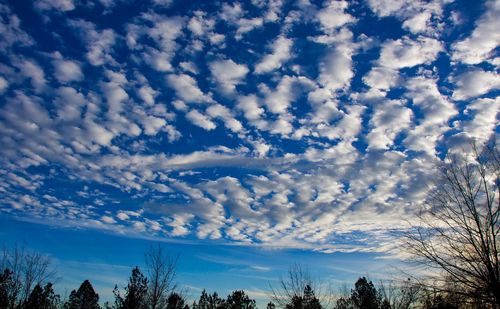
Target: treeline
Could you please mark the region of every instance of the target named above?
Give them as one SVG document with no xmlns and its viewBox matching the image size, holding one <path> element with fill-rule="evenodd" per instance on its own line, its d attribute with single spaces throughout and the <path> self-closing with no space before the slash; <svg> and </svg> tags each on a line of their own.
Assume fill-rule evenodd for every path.
<svg viewBox="0 0 500 309">
<path fill-rule="evenodd" d="M 175 272 L 177 260 L 165 254 L 161 247 L 152 248 L 145 256 L 146 272 L 141 271 L 138 267 L 133 268 L 126 286 L 122 290 L 116 285 L 113 291 L 114 301 L 100 305 L 99 296 L 88 279 L 84 281 L 79 288 L 72 291 L 65 300 L 55 293 L 52 281 L 56 279 L 55 274 L 51 269 L 49 259 L 39 254 L 18 247 L 4 252 L 1 264 L 3 271 L 0 276 L 0 309 L 211 309 L 257 309 L 256 301 L 248 296 L 243 290 L 236 290 L 223 298 L 215 292 L 209 294 L 204 290 L 196 301 L 190 303 L 175 284 Z M 401 309 L 420 308 L 429 309 L 460 308 L 467 303 L 459 294 L 447 293 L 430 290 L 408 281 L 398 284 L 381 284 L 377 287 L 368 279 L 364 277 L 359 278 L 352 289 L 334 293 L 322 290 L 319 282 L 312 280 L 307 271 L 296 265 L 291 267 L 286 277 L 281 279 L 278 290 L 271 287 L 270 301 L 267 305 L 267 309 L 283 308 L 288 309 L 321 309 L 325 308 L 342 309 Z M 476 308 L 485 308 L 481 304 L 477 304 Z"/>
</svg>

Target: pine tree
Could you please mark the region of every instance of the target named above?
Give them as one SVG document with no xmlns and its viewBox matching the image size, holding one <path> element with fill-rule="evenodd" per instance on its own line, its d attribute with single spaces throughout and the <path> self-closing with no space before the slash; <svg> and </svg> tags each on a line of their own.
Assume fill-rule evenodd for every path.
<svg viewBox="0 0 500 309">
<path fill-rule="evenodd" d="M 64 308 L 67 309 L 100 309 L 99 303 L 99 296 L 94 290 L 91 284 L 87 279 L 81 285 L 77 291 L 73 290 L 70 294 L 68 301 L 65 303 Z"/>
<path fill-rule="evenodd" d="M 59 301 L 59 295 L 56 295 L 53 289 L 53 285 L 51 283 L 47 283 L 43 289 L 39 283 L 34 287 L 27 300 L 23 306 L 23 309 L 56 309 L 58 305 Z"/>
<path fill-rule="evenodd" d="M 147 307 L 147 302 L 148 282 L 147 278 L 143 275 L 137 266 L 133 270 L 128 284 L 126 288 L 126 293 L 124 298 L 121 304 L 120 309 L 142 309 Z"/>
<path fill-rule="evenodd" d="M 310 285 L 306 285 L 304 289 L 303 302 L 303 307 L 307 309 L 321 309 L 322 307 L 319 301 L 316 297 L 313 290 Z"/>
<path fill-rule="evenodd" d="M 361 278 L 359 278 L 355 284 L 355 288 L 352 292 L 351 299 L 355 308 L 370 309 L 379 309 L 381 301 L 379 295 L 372 282 L 368 280 L 364 277 Z"/>
<path fill-rule="evenodd" d="M 174 292 L 170 294 L 167 300 L 167 305 L 166 309 L 184 309 L 185 306 L 187 306 L 183 297 L 177 293 Z"/>
<path fill-rule="evenodd" d="M 319 301 L 316 297 L 312 288 L 308 283 L 304 288 L 302 296 L 297 295 L 293 296 L 291 302 L 284 307 L 287 309 L 322 309 L 322 307 Z"/>
<path fill-rule="evenodd" d="M 256 304 L 255 300 L 249 298 L 245 293 L 243 290 L 238 290 L 231 293 L 233 294 L 228 295 L 226 303 L 226 307 L 232 309 L 256 309 Z"/>
<path fill-rule="evenodd" d="M 209 295 L 208 294 L 204 289 L 201 294 L 198 303 L 193 303 L 193 309 L 212 309 L 223 308 L 225 305 L 225 301 L 219 297 L 217 293 L 215 291 L 213 294 Z"/>
</svg>

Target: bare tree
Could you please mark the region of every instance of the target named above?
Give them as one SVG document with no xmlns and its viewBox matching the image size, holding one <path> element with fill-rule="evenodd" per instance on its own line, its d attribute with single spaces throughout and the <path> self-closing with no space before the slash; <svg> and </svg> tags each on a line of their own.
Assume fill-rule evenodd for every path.
<svg viewBox="0 0 500 309">
<path fill-rule="evenodd" d="M 495 145 L 483 146 L 481 150 L 473 144 L 471 156 L 449 156 L 441 168 L 441 177 L 437 182 L 420 216 L 420 222 L 407 237 L 407 244 L 416 261 L 440 274 L 430 276 L 440 289 L 446 292 L 447 286 L 460 286 L 460 292 L 472 300 L 488 302 L 494 307 L 500 307 L 500 286 L 499 239 L 500 225 L 499 221 L 500 159 L 499 152 Z"/>
<path fill-rule="evenodd" d="M 162 247 L 158 245 L 155 247 L 151 247 L 145 255 L 145 261 L 148 273 L 149 284 L 148 291 L 148 307 L 154 309 L 165 308 L 168 302 L 169 295 L 176 287 L 175 279 L 176 275 L 177 257 L 173 257 L 167 254 Z"/>
<path fill-rule="evenodd" d="M 278 287 L 274 287 L 270 284 L 272 302 L 278 306 L 284 308 L 296 298 L 304 298 L 304 292 L 306 291 L 306 287 L 310 287 L 323 308 L 329 307 L 331 303 L 331 294 L 328 287 L 321 285 L 321 281 L 317 279 L 313 279 L 307 268 L 303 268 L 300 264 L 294 264 L 289 269 L 285 277 L 280 278 Z"/>
<path fill-rule="evenodd" d="M 378 289 L 380 295 L 385 303 L 392 309 L 409 309 L 414 307 L 418 303 L 420 296 L 421 289 L 419 285 L 416 284 L 409 279 L 402 281 L 397 281 L 381 282 Z"/>
<path fill-rule="evenodd" d="M 9 301 L 9 307 L 13 308 L 25 302 L 29 296 L 33 288 L 38 284 L 42 285 L 55 278 L 55 270 L 52 268 L 50 259 L 42 254 L 32 251 L 27 250 L 22 246 L 17 245 L 11 249 L 4 247 L 0 261 L 0 269 L 4 270 L 7 269 L 12 272 L 12 276 L 8 283 L 7 289 L 7 293 Z"/>
</svg>

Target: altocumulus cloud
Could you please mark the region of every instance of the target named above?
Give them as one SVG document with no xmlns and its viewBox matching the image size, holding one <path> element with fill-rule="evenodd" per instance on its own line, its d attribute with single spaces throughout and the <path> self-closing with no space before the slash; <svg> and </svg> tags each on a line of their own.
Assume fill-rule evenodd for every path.
<svg viewBox="0 0 500 309">
<path fill-rule="evenodd" d="M 397 249 L 398 232 L 406 229 L 434 178 L 432 166 L 443 159 L 447 152 L 463 151 L 471 140 L 485 141 L 498 138 L 499 81 L 499 40 L 500 1 L 492 0 L 474 3 L 474 15 L 453 0 L 413 1 L 326 1 L 314 4 L 307 1 L 245 1 L 208 5 L 203 1 L 145 1 L 138 6 L 126 1 L 85 3 L 71 0 L 40 0 L 0 4 L 0 108 L 0 211 L 4 216 L 58 226 L 77 226 L 138 237 L 192 241 L 196 239 L 280 248 L 301 248 L 328 252 L 357 250 L 390 253 Z"/>
</svg>

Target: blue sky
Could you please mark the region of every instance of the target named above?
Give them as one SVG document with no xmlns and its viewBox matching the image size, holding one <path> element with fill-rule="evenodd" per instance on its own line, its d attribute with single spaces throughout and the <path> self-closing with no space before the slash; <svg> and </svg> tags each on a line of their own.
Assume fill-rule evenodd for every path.
<svg viewBox="0 0 500 309">
<path fill-rule="evenodd" d="M 307 262 L 314 271 L 338 280 L 355 278 L 349 268 L 361 275 L 379 270 L 400 256 L 401 235 L 414 221 L 416 213 L 436 177 L 435 166 L 449 153 L 468 153 L 470 141 L 498 140 L 500 11 L 500 1 L 408 1 L 402 0 L 330 1 L 182 1 L 38 0 L 0 3 L 0 196 L 1 236 L 6 242 L 27 240 L 29 246 L 53 256 L 62 265 L 60 273 L 71 290 L 79 279 L 74 269 L 88 269 L 88 277 L 102 275 L 101 265 L 115 265 L 113 278 L 126 278 L 124 268 L 140 263 L 143 249 L 153 242 L 162 242 L 184 256 L 179 279 L 188 286 L 224 291 L 228 283 L 241 282 L 240 288 L 265 291 L 268 278 L 274 278 L 295 261 Z"/>
</svg>

